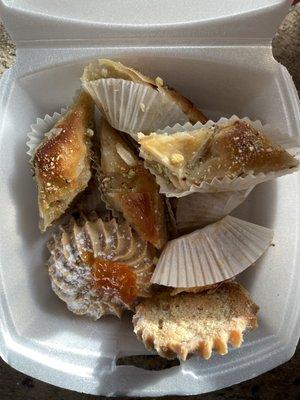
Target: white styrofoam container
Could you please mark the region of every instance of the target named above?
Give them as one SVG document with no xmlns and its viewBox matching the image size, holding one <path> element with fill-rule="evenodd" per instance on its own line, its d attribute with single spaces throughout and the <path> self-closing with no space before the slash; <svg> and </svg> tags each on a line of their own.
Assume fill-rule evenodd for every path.
<svg viewBox="0 0 300 400">
<path fill-rule="evenodd" d="M 300 113 L 296 91 L 287 70 L 272 58 L 271 40 L 291 1 L 279 0 L 226 1 L 184 0 L 145 1 L 133 0 L 71 0 L 1 0 L 0 5 L 1 18 L 17 44 L 17 61 L 15 66 L 4 74 L 0 83 L 0 222 L 1 230 L 0 255 L 0 355 L 11 366 L 34 377 L 59 386 L 83 392 L 106 395 L 146 396 L 196 394 L 216 390 L 256 376 L 288 360 L 293 354 L 299 337 L 300 283 L 299 203 L 300 177 L 296 174 L 257 186 L 235 214 L 248 220 L 275 229 L 274 245 L 257 265 L 243 273 L 238 279 L 245 285 L 261 308 L 259 315 L 260 327 L 248 336 L 242 348 L 231 351 L 226 357 L 214 356 L 208 362 L 195 357 L 180 365 L 164 371 L 148 371 L 131 366 L 116 366 L 116 359 L 121 356 L 148 353 L 134 336 L 129 317 L 121 321 L 108 317 L 96 322 L 72 315 L 52 292 L 44 265 L 48 256 L 45 248 L 46 236 L 39 233 L 35 187 L 26 154 L 26 133 L 37 117 L 59 110 L 69 102 L 80 85 L 79 77 L 86 62 L 97 57 L 111 57 L 135 67 L 150 75 L 163 77 L 168 83 L 190 98 L 211 118 L 235 114 L 271 123 L 290 136 L 299 137 Z"/>
</svg>

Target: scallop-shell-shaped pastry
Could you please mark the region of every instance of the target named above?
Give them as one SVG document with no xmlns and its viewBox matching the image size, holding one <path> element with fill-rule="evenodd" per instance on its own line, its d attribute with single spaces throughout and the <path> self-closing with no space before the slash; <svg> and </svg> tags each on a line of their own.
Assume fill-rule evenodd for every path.
<svg viewBox="0 0 300 400">
<path fill-rule="evenodd" d="M 81 79 L 85 89 L 92 97 L 103 115 L 115 129 L 128 133 L 135 138 L 138 132 L 151 132 L 160 128 L 177 123 L 184 123 L 190 120 L 194 122 L 198 121 L 207 122 L 206 117 L 189 101 L 174 90 L 167 87 L 163 82 L 161 78 L 157 78 L 155 81 L 143 75 L 139 72 L 112 60 L 100 59 L 94 61 L 85 67 L 83 75 Z"/>
<path fill-rule="evenodd" d="M 273 238 L 273 230 L 250 223 L 231 216 L 226 216 L 222 220 L 186 235 L 182 236 L 167 243 L 159 259 L 151 281 L 153 283 L 176 288 L 184 288 L 199 287 L 214 284 L 231 278 L 239 274 L 255 262 L 267 249 L 271 243 Z"/>
<path fill-rule="evenodd" d="M 243 341 L 243 332 L 248 329 L 255 329 L 257 325 L 257 306 L 251 299 L 247 291 L 239 283 L 226 282 L 215 290 L 198 293 L 181 293 L 175 296 L 171 296 L 167 292 L 156 295 L 149 299 L 144 300 L 136 307 L 136 313 L 133 318 L 134 330 L 137 336 L 149 350 L 156 350 L 160 356 L 168 358 L 179 358 L 184 360 L 193 353 L 201 355 L 204 359 L 210 359 L 213 348 L 221 355 L 228 354 L 228 343 L 235 347 L 240 347 Z"/>
<path fill-rule="evenodd" d="M 287 138 L 283 141 L 276 130 L 272 135 L 269 124 L 266 128 L 257 122 L 251 122 L 248 118 L 240 119 L 234 116 L 227 120 L 223 118 L 216 123 L 209 121 L 204 125 L 198 123 L 193 126 L 189 123 L 182 126 L 177 124 L 174 128 L 168 127 L 162 131 L 148 135 L 139 134 L 139 143 L 141 147 L 140 155 L 145 159 L 145 166 L 156 176 L 157 182 L 160 186 L 160 192 L 170 197 L 180 197 L 188 195 L 194 192 L 203 192 L 239 191 L 245 190 L 258 184 L 299 170 L 299 161 L 293 155 L 293 151 L 286 151 L 291 147 L 295 148 L 295 141 Z M 285 148 L 280 145 L 284 144 Z"/>
<path fill-rule="evenodd" d="M 122 213 L 123 217 L 134 227 L 144 240 L 148 241 L 159 249 L 163 247 L 167 239 L 166 225 L 163 200 L 159 192 L 159 188 L 154 178 L 151 174 L 144 166 L 142 161 L 135 154 L 133 150 L 115 129 L 110 126 L 107 121 L 103 119 L 101 128 L 99 132 L 99 146 L 101 146 L 101 155 L 98 164 L 98 178 L 103 199 L 109 208 L 116 212 Z"/>
<path fill-rule="evenodd" d="M 59 298 L 65 302 L 70 310 L 76 314 L 82 315 L 84 314 L 96 319 L 105 314 L 113 314 L 120 317 L 124 309 L 133 309 L 139 297 L 147 297 L 151 295 L 150 280 L 154 266 L 155 251 L 152 246 L 140 238 L 138 234 L 132 230 L 129 224 L 124 221 L 119 223 L 114 219 L 105 222 L 92 213 L 89 220 L 85 219 L 79 221 L 73 220 L 65 227 L 60 226 L 58 233 L 53 235 L 48 244 L 51 255 L 49 262 L 49 272 L 52 288 Z"/>
</svg>

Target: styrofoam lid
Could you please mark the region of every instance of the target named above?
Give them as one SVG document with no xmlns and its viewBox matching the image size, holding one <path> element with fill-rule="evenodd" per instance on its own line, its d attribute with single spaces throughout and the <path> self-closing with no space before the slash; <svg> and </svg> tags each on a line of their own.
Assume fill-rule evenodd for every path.
<svg viewBox="0 0 300 400">
<path fill-rule="evenodd" d="M 2 17 L 10 33 L 16 41 L 49 40 L 117 38 L 123 39 L 135 37 L 140 40 L 144 37 L 171 37 L 178 33 L 178 38 L 184 37 L 199 38 L 199 43 L 203 37 L 250 38 L 272 38 L 291 1 L 287 0 L 226 0 L 214 2 L 206 0 L 153 0 L 149 1 L 135 0 L 42 0 L 0 0 Z"/>
</svg>

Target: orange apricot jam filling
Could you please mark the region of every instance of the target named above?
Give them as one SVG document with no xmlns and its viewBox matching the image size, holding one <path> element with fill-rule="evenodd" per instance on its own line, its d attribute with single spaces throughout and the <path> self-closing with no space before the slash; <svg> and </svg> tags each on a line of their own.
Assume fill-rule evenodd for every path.
<svg viewBox="0 0 300 400">
<path fill-rule="evenodd" d="M 126 305 L 131 305 L 137 296 L 136 285 L 136 275 L 128 265 L 114 262 L 109 260 L 105 260 L 95 256 L 91 253 L 87 252 L 81 255 L 83 261 L 91 267 L 94 280 L 94 288 L 100 290 L 104 293 L 112 297 L 115 296 L 123 301 Z"/>
</svg>

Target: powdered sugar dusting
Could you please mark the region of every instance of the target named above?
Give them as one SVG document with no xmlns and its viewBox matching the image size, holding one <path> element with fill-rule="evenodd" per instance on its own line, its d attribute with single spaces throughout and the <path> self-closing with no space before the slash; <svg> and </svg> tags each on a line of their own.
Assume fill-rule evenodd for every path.
<svg viewBox="0 0 300 400">
<path fill-rule="evenodd" d="M 49 273 L 53 290 L 61 300 L 67 303 L 68 308 L 76 314 L 89 316 L 98 320 L 102 315 L 109 314 L 120 316 L 123 310 L 132 306 L 123 302 L 116 288 L 95 288 L 95 281 L 91 266 L 85 262 L 84 254 L 91 253 L 95 257 L 128 265 L 135 271 L 136 277 L 137 293 L 141 296 L 148 296 L 149 292 L 151 275 L 153 271 L 153 264 L 154 252 L 153 247 L 142 240 L 130 227 L 127 223 L 123 222 L 119 225 L 113 220 L 106 222 L 99 219 L 92 222 L 87 220 L 84 225 L 80 226 L 73 220 L 66 229 L 60 229 L 59 233 L 55 234 L 49 242 L 48 246 L 51 254 L 49 261 Z"/>
</svg>

